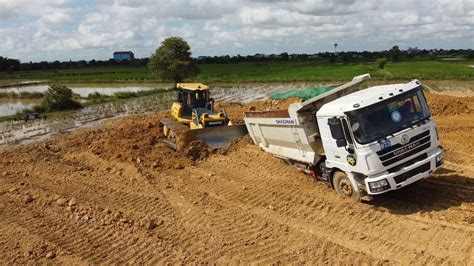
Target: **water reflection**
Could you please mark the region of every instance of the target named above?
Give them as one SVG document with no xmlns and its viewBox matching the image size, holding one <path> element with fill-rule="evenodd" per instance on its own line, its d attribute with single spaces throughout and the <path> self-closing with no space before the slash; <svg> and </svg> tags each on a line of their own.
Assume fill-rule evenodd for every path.
<svg viewBox="0 0 474 266">
<path fill-rule="evenodd" d="M 32 107 L 40 102 L 40 100 L 34 99 L 0 99 L 0 116 L 8 116 L 16 114 L 17 112 L 25 109 L 32 108 Z"/>
<path fill-rule="evenodd" d="M 91 85 L 93 86 L 77 87 L 69 87 L 74 93 L 79 95 L 82 97 L 87 97 L 89 94 L 98 92 L 99 94 L 110 96 L 117 92 L 134 92 L 145 91 L 155 89 L 155 87 L 151 86 L 127 86 L 121 87 L 116 85 L 110 86 L 97 86 Z M 4 92 L 11 92 L 18 93 L 25 92 L 32 93 L 36 92 L 42 93 L 46 92 L 49 87 L 48 85 L 30 85 L 28 86 L 14 86 L 2 89 L 0 89 Z"/>
</svg>

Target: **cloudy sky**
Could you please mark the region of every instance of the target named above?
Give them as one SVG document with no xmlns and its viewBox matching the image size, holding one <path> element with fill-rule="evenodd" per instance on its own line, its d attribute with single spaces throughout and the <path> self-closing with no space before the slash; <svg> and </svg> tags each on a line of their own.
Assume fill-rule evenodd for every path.
<svg viewBox="0 0 474 266">
<path fill-rule="evenodd" d="M 27 61 L 53 60 L 108 59 L 114 50 L 132 50 L 137 57 L 148 57 L 165 37 L 182 36 L 191 44 L 193 56 L 208 55 L 243 55 L 259 53 L 314 53 L 322 51 L 333 51 L 333 43 L 339 43 L 338 50 L 384 50 L 398 44 L 403 50 L 409 47 L 430 48 L 474 48 L 474 0 L 299 0 L 295 1 L 275 0 L 252 1 L 248 0 L 95 0 L 0 0 L 0 55 Z"/>
</svg>

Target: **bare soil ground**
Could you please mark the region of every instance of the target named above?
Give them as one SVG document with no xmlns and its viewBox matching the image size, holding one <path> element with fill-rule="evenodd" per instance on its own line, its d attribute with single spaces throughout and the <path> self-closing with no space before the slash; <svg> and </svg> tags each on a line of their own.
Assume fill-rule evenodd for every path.
<svg viewBox="0 0 474 266">
<path fill-rule="evenodd" d="M 433 94 L 428 96 L 438 127 L 441 141 L 446 150 L 446 162 L 444 168 L 430 178 L 398 191 L 380 196 L 367 203 L 356 203 L 341 197 L 326 186 L 301 173 L 253 145 L 248 137 L 235 141 L 228 150 L 210 154 L 199 144 L 180 154 L 166 148 L 162 143 L 163 136 L 157 122 L 164 114 L 141 115 L 112 120 L 100 128 L 79 130 L 44 142 L 14 147 L 0 151 L 0 264 L 41 263 L 93 264 L 100 263 L 194 263 L 198 262 L 269 263 L 287 262 L 371 264 L 474 264 L 474 152 L 474 135 L 473 98 Z M 260 102 L 247 105 L 231 104 L 223 105 L 236 122 L 242 121 L 241 112 L 253 107 L 258 110 L 285 108 L 290 102 Z"/>
</svg>

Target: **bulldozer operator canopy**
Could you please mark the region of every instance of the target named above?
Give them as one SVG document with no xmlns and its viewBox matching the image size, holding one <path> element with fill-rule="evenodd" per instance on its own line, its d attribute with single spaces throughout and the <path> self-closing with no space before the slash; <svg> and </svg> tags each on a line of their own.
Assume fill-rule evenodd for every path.
<svg viewBox="0 0 474 266">
<path fill-rule="evenodd" d="M 187 90 L 192 91 L 205 91 L 209 89 L 209 86 L 206 85 L 202 83 L 177 83 L 176 87 L 179 89 Z"/>
</svg>

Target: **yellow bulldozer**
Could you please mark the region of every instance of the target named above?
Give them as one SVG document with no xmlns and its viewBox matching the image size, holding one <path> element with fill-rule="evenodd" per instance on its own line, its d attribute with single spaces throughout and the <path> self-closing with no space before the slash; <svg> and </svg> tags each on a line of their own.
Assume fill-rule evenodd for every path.
<svg viewBox="0 0 474 266">
<path fill-rule="evenodd" d="M 201 83 L 177 83 L 176 88 L 178 92 L 177 100 L 171 105 L 171 115 L 174 119 L 163 119 L 159 122 L 163 127 L 163 132 L 166 138 L 165 143 L 168 146 L 176 150 L 183 150 L 192 140 L 200 140 L 204 142 L 214 149 L 218 149 L 224 147 L 233 139 L 245 135 L 247 131 L 245 124 L 239 125 L 232 125 L 225 110 L 216 112 L 214 106 L 214 99 L 210 97 L 210 93 L 209 86 Z"/>
</svg>

